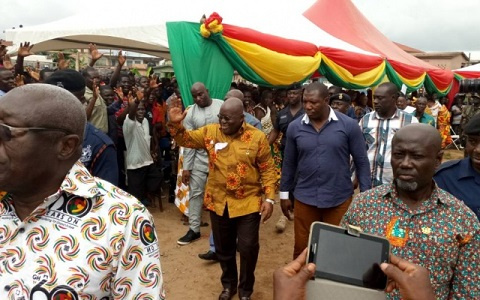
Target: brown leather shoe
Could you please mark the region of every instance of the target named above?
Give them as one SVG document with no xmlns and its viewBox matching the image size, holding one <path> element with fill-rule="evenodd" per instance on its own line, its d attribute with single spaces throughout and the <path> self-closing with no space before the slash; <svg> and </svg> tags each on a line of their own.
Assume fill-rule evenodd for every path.
<svg viewBox="0 0 480 300">
<path fill-rule="evenodd" d="M 236 290 L 232 290 L 228 288 L 225 288 L 221 293 L 219 296 L 219 300 L 230 300 L 235 295 L 237 291 Z"/>
</svg>

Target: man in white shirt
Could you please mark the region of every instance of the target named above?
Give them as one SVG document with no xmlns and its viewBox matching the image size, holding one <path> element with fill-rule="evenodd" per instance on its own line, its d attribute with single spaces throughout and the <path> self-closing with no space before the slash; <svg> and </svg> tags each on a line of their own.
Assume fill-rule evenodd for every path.
<svg viewBox="0 0 480 300">
<path fill-rule="evenodd" d="M 123 131 L 127 152 L 126 158 L 127 172 L 128 191 L 143 203 L 148 206 L 149 201 L 146 197 L 148 193 L 152 193 L 158 191 L 161 183 L 161 172 L 155 166 L 151 153 L 155 153 L 155 149 L 151 152 L 150 143 L 151 139 L 148 121 L 145 117 L 145 105 L 142 99 L 131 97 L 128 104 L 129 113 L 123 124 Z"/>
<path fill-rule="evenodd" d="M 180 245 L 186 245 L 200 238 L 200 233 L 201 217 L 203 205 L 205 184 L 208 176 L 208 155 L 206 151 L 202 149 L 193 149 L 185 148 L 184 154 L 182 178 L 183 183 L 190 187 L 189 212 L 189 229 L 187 233 L 176 242 Z M 218 115 L 223 101 L 211 98 L 204 84 L 199 82 L 193 84 L 191 91 L 192 97 L 195 103 L 193 106 L 188 107 L 187 114 L 183 122 L 183 126 L 188 130 L 194 130 L 209 124 L 218 123 Z"/>
<path fill-rule="evenodd" d="M 48 84 L 29 84 L 14 89 L 5 95 L 0 102 L 0 138 L 2 146 L 1 157 L 2 162 L 0 176 L 0 191 L 7 191 L 0 198 L 0 299 L 149 299 L 156 300 L 165 299 L 158 241 L 152 216 L 136 199 L 106 181 L 91 175 L 80 161 L 86 118 L 84 107 L 71 92 Z"/>
</svg>

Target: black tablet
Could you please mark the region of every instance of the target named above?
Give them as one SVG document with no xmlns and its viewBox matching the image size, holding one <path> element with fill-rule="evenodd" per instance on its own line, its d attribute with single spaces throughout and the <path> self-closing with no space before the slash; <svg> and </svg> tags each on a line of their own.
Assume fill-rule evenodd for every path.
<svg viewBox="0 0 480 300">
<path fill-rule="evenodd" d="M 343 228 L 320 222 L 314 222 L 311 227 L 308 254 L 308 262 L 316 263 L 316 268 L 315 277 L 373 289 L 382 290 L 386 288 L 387 278 L 380 268 L 380 263 L 389 261 L 390 244 L 387 239 L 367 234 L 362 233 L 353 227 L 348 226 L 348 229 Z"/>
</svg>

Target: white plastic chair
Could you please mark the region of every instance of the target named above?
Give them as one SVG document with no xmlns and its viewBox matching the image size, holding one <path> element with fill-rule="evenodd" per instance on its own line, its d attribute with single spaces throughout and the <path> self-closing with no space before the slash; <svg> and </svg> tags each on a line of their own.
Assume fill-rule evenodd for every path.
<svg viewBox="0 0 480 300">
<path fill-rule="evenodd" d="M 464 147 L 460 146 L 462 145 L 456 144 L 460 142 L 460 136 L 457 134 L 455 132 L 452 127 L 450 127 L 452 142 L 458 151 L 459 150 Z"/>
</svg>

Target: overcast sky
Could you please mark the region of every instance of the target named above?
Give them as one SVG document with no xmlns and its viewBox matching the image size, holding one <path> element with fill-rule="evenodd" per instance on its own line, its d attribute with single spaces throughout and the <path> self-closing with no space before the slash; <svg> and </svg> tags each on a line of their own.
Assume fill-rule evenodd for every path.
<svg viewBox="0 0 480 300">
<path fill-rule="evenodd" d="M 477 51 L 474 56 L 480 55 L 480 0 L 464 0 L 460 1 L 440 0 L 352 0 L 357 7 L 377 28 L 391 40 L 425 51 L 459 51 L 472 52 Z M 125 7 L 125 18 L 141 17 L 141 10 L 150 7 L 144 4 L 146 0 L 126 1 L 118 0 L 114 1 L 86 0 L 81 1 L 51 0 L 1 0 L 0 9 L 0 39 L 5 37 L 3 30 L 21 25 L 28 26 L 40 24 L 63 18 L 74 14 L 79 10 L 85 11 L 100 4 L 99 9 L 104 9 L 106 18 L 115 16 L 108 16 L 107 5 L 118 5 L 122 3 L 128 3 Z M 315 0 L 291 0 L 291 4 L 301 2 L 313 3 Z M 263 4 L 275 4 L 274 0 L 257 0 Z M 167 0 L 153 2 L 157 9 L 161 11 L 161 3 Z M 243 3 L 241 1 L 231 3 Z"/>
</svg>

